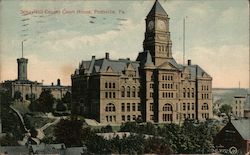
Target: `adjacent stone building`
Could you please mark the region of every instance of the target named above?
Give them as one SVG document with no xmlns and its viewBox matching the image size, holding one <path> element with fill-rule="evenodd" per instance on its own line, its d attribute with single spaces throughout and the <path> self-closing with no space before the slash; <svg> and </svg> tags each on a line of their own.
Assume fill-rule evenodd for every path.
<svg viewBox="0 0 250 155">
<path fill-rule="evenodd" d="M 19 92 L 20 92 L 22 100 L 30 100 L 31 98 L 35 100 L 35 99 L 39 98 L 39 97 L 43 90 L 50 90 L 53 95 L 56 99 L 61 99 L 68 91 L 71 92 L 71 87 L 69 86 L 62 86 L 60 83 L 60 79 L 57 80 L 57 85 L 53 85 L 53 82 L 51 86 L 49 85 L 42 85 L 44 84 L 36 81 L 30 81 L 27 76 L 28 68 L 27 70 L 28 59 L 22 57 L 22 58 L 17 59 L 18 67 L 18 78 L 15 80 L 7 80 L 0 84 L 3 88 L 7 89 L 13 98 L 14 98 L 15 94 Z"/>
<path fill-rule="evenodd" d="M 191 64 L 191 60 L 189 60 L 187 65 L 181 65 L 176 62 L 172 55 L 172 45 L 169 28 L 169 19 L 168 15 L 157 0 L 156 0 L 151 10 L 146 18 L 146 27 L 145 38 L 143 44 L 144 51 L 138 54 L 136 61 L 125 59 L 114 60 L 110 59 L 109 53 L 106 53 L 105 57 L 101 59 L 96 59 L 94 55 L 90 61 L 82 61 L 79 67 L 72 76 L 72 96 L 74 104 L 74 112 L 84 115 L 85 117 L 92 118 L 101 123 L 113 123 L 118 124 L 129 121 L 142 120 L 147 122 L 164 123 L 179 123 L 188 118 L 191 119 L 204 120 L 212 117 L 212 77 L 203 70 L 200 66 Z"/>
</svg>

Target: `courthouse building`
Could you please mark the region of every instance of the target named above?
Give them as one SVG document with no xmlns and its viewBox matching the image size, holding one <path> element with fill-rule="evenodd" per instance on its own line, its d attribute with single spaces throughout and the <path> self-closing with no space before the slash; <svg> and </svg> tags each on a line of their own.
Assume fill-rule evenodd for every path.
<svg viewBox="0 0 250 155">
<path fill-rule="evenodd" d="M 97 59 L 93 55 L 91 60 L 81 62 L 78 68 L 72 76 L 72 95 L 75 112 L 104 124 L 118 124 L 129 121 L 135 121 L 139 119 L 146 122 L 163 123 L 179 123 L 188 118 L 190 119 L 205 120 L 212 117 L 212 77 L 207 73 L 198 65 L 193 65 L 189 59 L 187 65 L 178 64 L 172 56 L 172 45 L 169 28 L 169 22 L 170 18 L 158 1 L 156 0 L 152 8 L 148 14 L 145 21 L 146 26 L 145 37 L 143 43 L 144 51 L 138 54 L 136 61 L 125 59 L 113 60 L 107 52 L 104 58 Z"/>
</svg>

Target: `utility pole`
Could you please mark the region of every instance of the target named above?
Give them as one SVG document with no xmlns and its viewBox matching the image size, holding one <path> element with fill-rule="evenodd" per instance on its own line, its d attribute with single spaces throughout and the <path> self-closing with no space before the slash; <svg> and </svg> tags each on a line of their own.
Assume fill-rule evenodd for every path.
<svg viewBox="0 0 250 155">
<path fill-rule="evenodd" d="M 183 65 L 185 65 L 185 17 L 183 20 Z"/>
</svg>

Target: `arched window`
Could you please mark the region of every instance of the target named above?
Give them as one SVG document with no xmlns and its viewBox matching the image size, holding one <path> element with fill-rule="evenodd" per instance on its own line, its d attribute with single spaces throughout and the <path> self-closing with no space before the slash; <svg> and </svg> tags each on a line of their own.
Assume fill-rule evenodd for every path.
<svg viewBox="0 0 250 155">
<path fill-rule="evenodd" d="M 130 87 L 127 87 L 127 97 L 130 97 Z"/>
<path fill-rule="evenodd" d="M 207 103 L 203 103 L 202 108 L 202 110 L 208 110 L 209 108 Z"/>
<path fill-rule="evenodd" d="M 121 91 L 121 97 L 125 97 L 125 88 L 126 87 L 122 86 Z"/>
<path fill-rule="evenodd" d="M 165 122 L 172 122 L 173 118 L 173 116 L 172 111 L 173 113 L 172 105 L 167 103 L 167 104 L 164 105 L 163 108 L 162 120 Z"/>
<path fill-rule="evenodd" d="M 132 89 L 132 97 L 136 97 L 136 88 L 134 86 Z"/>
<path fill-rule="evenodd" d="M 105 109 L 106 112 L 115 112 L 116 108 L 115 110 L 115 105 L 112 103 L 108 103 Z"/>
<path fill-rule="evenodd" d="M 166 103 L 163 107 L 163 111 L 172 111 L 172 105 L 167 103 L 167 105 Z"/>
</svg>

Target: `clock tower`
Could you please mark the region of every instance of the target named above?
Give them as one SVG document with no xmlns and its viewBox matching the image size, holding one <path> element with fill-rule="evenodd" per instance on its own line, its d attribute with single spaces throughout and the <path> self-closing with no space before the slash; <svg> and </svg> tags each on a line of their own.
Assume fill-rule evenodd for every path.
<svg viewBox="0 0 250 155">
<path fill-rule="evenodd" d="M 146 22 L 146 27 L 145 38 L 143 44 L 144 51 L 150 51 L 151 57 L 152 55 L 152 60 L 155 66 L 158 66 L 165 62 L 166 62 L 167 59 L 172 59 L 172 52 L 171 47 L 172 49 L 172 43 L 170 38 L 169 25 L 169 20 L 168 15 L 163 8 L 160 3 L 156 0 L 151 10 L 148 14 L 145 20 Z"/>
</svg>

